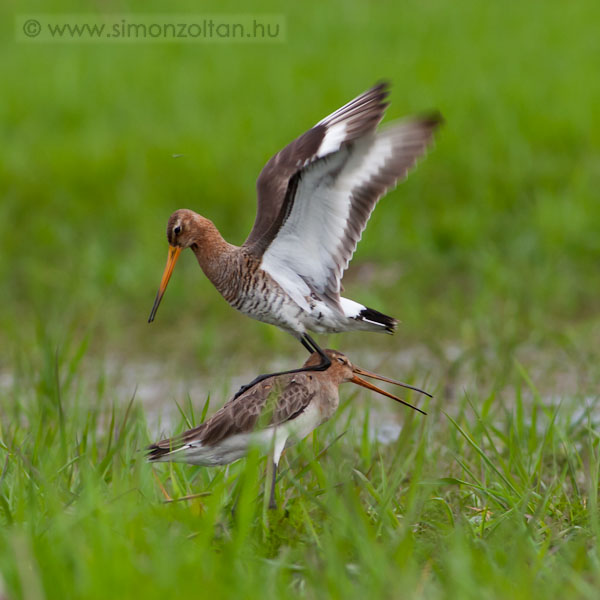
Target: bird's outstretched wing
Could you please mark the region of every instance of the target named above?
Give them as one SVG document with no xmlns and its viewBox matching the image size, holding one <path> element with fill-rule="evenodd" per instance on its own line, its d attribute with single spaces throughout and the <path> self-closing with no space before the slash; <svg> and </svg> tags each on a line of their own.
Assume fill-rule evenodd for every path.
<svg viewBox="0 0 600 600">
<path fill-rule="evenodd" d="M 277 223 L 278 228 L 272 227 L 262 257 L 261 268 L 270 274 L 298 302 L 309 293 L 315 294 L 338 308 L 342 274 L 347 267 L 368 220 L 379 198 L 406 176 L 408 171 L 425 152 L 442 118 L 437 114 L 405 119 L 377 132 L 369 132 L 352 142 L 343 144 L 338 150 L 312 162 L 292 177 Z"/>
<path fill-rule="evenodd" d="M 292 178 L 316 160 L 336 152 L 344 145 L 373 131 L 382 118 L 387 106 L 385 99 L 388 94 L 388 84 L 382 83 L 370 89 L 322 120 L 271 158 L 264 167 L 257 180 L 257 195 L 258 205 L 255 223 L 244 245 L 257 255 L 261 254 L 270 242 L 279 228 L 284 204 Z"/>
</svg>

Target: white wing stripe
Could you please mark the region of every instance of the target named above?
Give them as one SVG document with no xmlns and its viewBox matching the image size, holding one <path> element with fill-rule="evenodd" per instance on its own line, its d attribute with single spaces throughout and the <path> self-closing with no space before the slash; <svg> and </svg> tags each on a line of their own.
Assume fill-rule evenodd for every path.
<svg viewBox="0 0 600 600">
<path fill-rule="evenodd" d="M 334 124 L 334 125 L 328 128 L 317 152 L 317 157 L 322 157 L 338 150 L 343 142 L 345 141 L 347 129 L 346 123 L 343 121 Z"/>
<path fill-rule="evenodd" d="M 365 136 L 314 163 L 303 172 L 296 188 L 290 214 L 264 253 L 261 266 L 295 299 L 300 293 L 302 302 L 306 303 L 307 290 L 328 299 L 341 310 L 339 294 L 341 277 L 351 258 L 358 241 L 377 200 L 404 175 L 426 148 L 435 126 L 432 121 L 407 121 L 379 133 Z M 332 136 L 329 143 L 333 145 L 336 136 Z"/>
<path fill-rule="evenodd" d="M 340 249 L 344 242 L 344 235 L 348 225 L 352 191 L 371 179 L 392 155 L 392 145 L 387 137 L 371 138 L 360 143 L 363 148 L 352 154 L 346 150 L 318 164 L 302 178 L 297 188 L 292 212 L 274 240 L 263 256 L 262 266 L 291 296 L 296 296 L 302 287 L 306 291 L 306 282 L 316 291 L 323 292 L 327 286 L 330 275 L 334 274 L 336 292 L 339 292 L 339 280 L 345 265 L 338 264 Z M 342 174 L 335 180 L 327 176 L 331 170 L 336 171 L 342 167 Z M 295 276 L 297 283 L 291 283 Z"/>
</svg>

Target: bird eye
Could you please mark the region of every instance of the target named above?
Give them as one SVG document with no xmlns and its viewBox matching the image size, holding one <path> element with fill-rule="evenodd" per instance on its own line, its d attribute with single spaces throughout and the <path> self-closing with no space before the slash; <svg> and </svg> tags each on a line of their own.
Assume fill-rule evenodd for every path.
<svg viewBox="0 0 600 600">
<path fill-rule="evenodd" d="M 181 230 L 181 226 L 179 225 L 177 225 L 173 230 L 176 235 L 180 234 Z"/>
<path fill-rule="evenodd" d="M 345 364 L 345 363 L 344 359 L 343 359 L 339 357 L 337 359 L 341 364 Z"/>
</svg>

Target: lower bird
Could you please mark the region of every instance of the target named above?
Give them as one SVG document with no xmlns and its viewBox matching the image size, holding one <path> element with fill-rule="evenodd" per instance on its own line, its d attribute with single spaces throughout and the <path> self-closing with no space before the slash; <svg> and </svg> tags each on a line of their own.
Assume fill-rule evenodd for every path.
<svg viewBox="0 0 600 600">
<path fill-rule="evenodd" d="M 393 333 L 397 323 L 396 319 L 340 295 L 342 275 L 348 265 L 369 218 L 379 198 L 403 179 L 432 142 L 434 133 L 442 119 L 438 113 L 406 118 L 380 130 L 376 129 L 386 110 L 387 85 L 383 83 L 375 86 L 323 119 L 269 160 L 257 179 L 258 209 L 253 229 L 242 246 L 235 246 L 225 241 L 211 221 L 188 209 L 179 209 L 170 216 L 167 227 L 169 250 L 168 259 L 149 319 L 153 321 L 181 250 L 191 248 L 205 274 L 231 306 L 252 318 L 275 325 L 296 337 L 310 353 L 317 352 L 321 360 L 311 363 L 310 370 L 323 370 L 329 366 L 329 358 L 307 332 L 330 333 L 358 330 Z M 261 375 L 250 386 L 270 376 Z"/>
<path fill-rule="evenodd" d="M 245 456 L 251 444 L 271 454 L 273 463 L 269 506 L 276 509 L 275 488 L 277 467 L 284 448 L 304 438 L 333 415 L 339 404 L 339 384 L 346 382 L 351 382 L 391 398 L 424 414 L 422 410 L 362 379 L 359 374 L 416 391 L 431 397 L 428 393 L 409 385 L 365 370 L 353 365 L 346 356 L 338 351 L 328 349 L 324 351 L 331 365 L 323 371 L 309 371 L 310 367 L 320 362 L 320 353 L 313 353 L 298 372 L 269 377 L 228 402 L 206 422 L 175 437 L 160 441 L 148 447 L 148 459 L 153 462 L 180 462 L 205 466 L 217 466 L 231 463 Z"/>
</svg>

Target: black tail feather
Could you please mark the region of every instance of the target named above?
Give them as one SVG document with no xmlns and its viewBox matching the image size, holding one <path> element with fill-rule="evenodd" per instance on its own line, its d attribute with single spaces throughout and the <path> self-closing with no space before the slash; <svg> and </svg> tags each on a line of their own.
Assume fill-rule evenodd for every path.
<svg viewBox="0 0 600 600">
<path fill-rule="evenodd" d="M 150 461 L 156 460 L 156 459 L 164 454 L 163 450 L 159 448 L 159 447 L 155 445 L 151 445 L 146 448 L 146 458 Z"/>
<path fill-rule="evenodd" d="M 153 444 L 145 448 L 147 460 L 152 461 L 156 460 L 165 455 L 170 453 L 176 447 L 166 447 L 162 446 L 158 444 Z"/>
<path fill-rule="evenodd" d="M 398 322 L 397 320 L 371 308 L 366 307 L 358 314 L 357 319 L 364 320 L 379 324 L 389 333 L 394 333 Z"/>
</svg>

